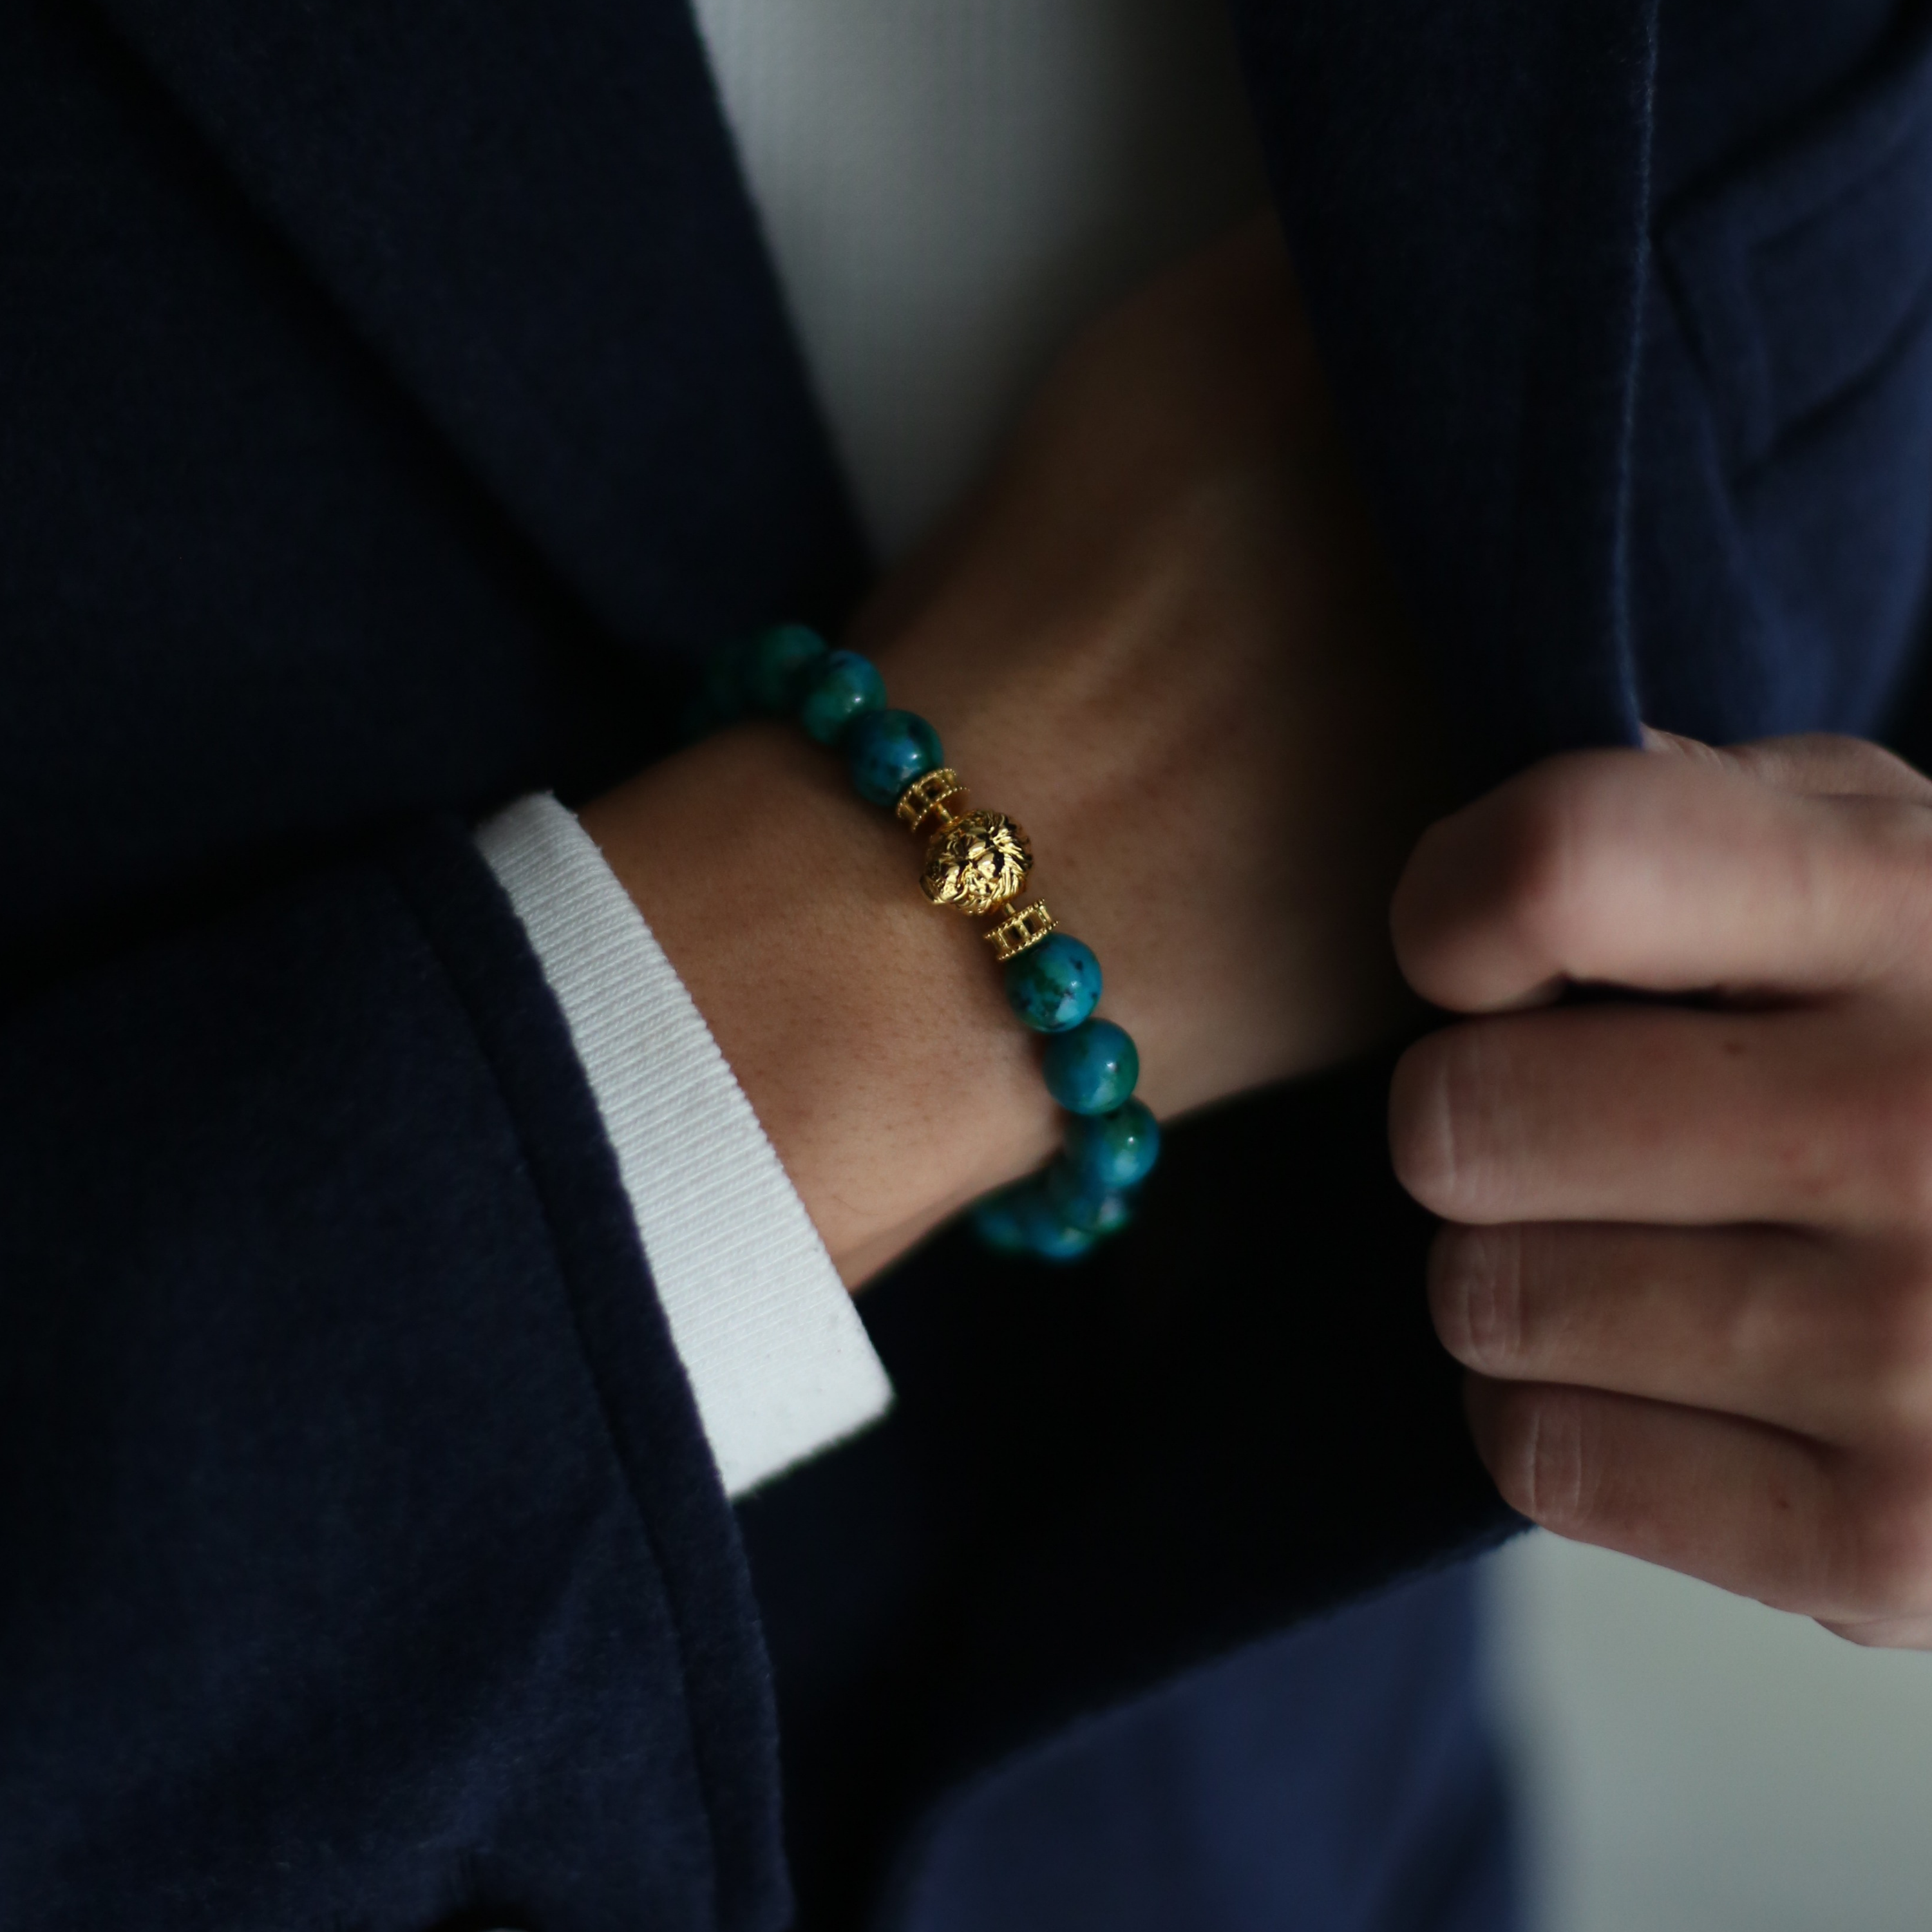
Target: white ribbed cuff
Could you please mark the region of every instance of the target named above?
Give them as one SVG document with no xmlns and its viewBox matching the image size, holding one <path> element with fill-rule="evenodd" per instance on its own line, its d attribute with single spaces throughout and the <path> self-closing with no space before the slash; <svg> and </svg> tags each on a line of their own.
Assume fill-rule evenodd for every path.
<svg viewBox="0 0 1932 1932">
<path fill-rule="evenodd" d="M 574 816 L 547 794 L 520 800 L 480 827 L 476 842 L 511 900 L 559 1004 L 616 1157 L 656 1287 L 728 1494 L 737 1496 L 874 1420 L 891 1403 L 890 1384 L 821 1240 L 704 1019 L 633 902 Z"/>
</svg>

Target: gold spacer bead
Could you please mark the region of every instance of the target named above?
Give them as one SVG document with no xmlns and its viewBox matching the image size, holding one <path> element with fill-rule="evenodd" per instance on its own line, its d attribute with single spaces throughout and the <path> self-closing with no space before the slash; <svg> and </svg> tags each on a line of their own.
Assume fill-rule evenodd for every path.
<svg viewBox="0 0 1932 1932">
<path fill-rule="evenodd" d="M 894 807 L 896 818 L 917 837 L 927 819 L 938 814 L 938 831 L 944 832 L 962 814 L 965 801 L 965 790 L 956 771 L 950 767 L 940 767 L 916 777 L 902 793 Z M 951 808 L 956 800 L 959 809 Z"/>
<path fill-rule="evenodd" d="M 1042 899 L 1009 913 L 1000 922 L 982 935 L 994 950 L 997 962 L 1004 964 L 1036 945 L 1057 929 L 1057 922 Z"/>
</svg>

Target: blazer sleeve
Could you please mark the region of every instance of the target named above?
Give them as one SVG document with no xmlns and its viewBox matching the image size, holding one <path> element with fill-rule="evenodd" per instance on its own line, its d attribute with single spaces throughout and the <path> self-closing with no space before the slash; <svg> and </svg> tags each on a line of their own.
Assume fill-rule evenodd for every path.
<svg viewBox="0 0 1932 1932">
<path fill-rule="evenodd" d="M 651 1285 L 610 1151 L 555 1004 L 509 908 L 462 825 L 452 817 L 14 999 L 0 1019 L 0 1922 L 42 1928 L 266 1926 L 776 1927 L 785 1917 L 766 1669 L 735 1530 Z"/>
</svg>

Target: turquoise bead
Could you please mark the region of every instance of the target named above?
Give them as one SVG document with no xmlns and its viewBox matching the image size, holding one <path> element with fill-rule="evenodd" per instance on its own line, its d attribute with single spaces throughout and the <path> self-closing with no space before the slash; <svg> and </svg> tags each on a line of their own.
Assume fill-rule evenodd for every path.
<svg viewBox="0 0 1932 1932">
<path fill-rule="evenodd" d="M 1015 1015 L 1028 1028 L 1042 1033 L 1055 1034 L 1069 1030 L 1088 1018 L 1101 997 L 1102 975 L 1096 956 L 1082 942 L 1064 932 L 1055 932 L 1008 963 L 1003 974 L 1006 998 Z"/>
<path fill-rule="evenodd" d="M 1137 1082 L 1139 1069 L 1137 1048 L 1125 1030 L 1109 1021 L 1090 1018 L 1075 1028 L 1048 1039 L 1042 1060 L 1046 1084 L 1055 1101 L 1067 1111 L 1083 1116 L 1111 1113 L 1130 1097 Z"/>
<path fill-rule="evenodd" d="M 1143 1103 L 1131 1099 L 1115 1109 L 1097 1116 L 1076 1119 L 1068 1126 L 1064 1159 L 1083 1191 L 1097 1194 L 1124 1191 L 1137 1186 L 1152 1170 L 1159 1157 L 1162 1136 L 1157 1121 Z"/>
<path fill-rule="evenodd" d="M 1135 1203 L 1132 1194 L 1125 1189 L 1093 1186 L 1064 1156 L 1048 1170 L 1044 1186 L 1047 1198 L 1065 1222 L 1102 1240 L 1124 1229 L 1133 1216 Z"/>
<path fill-rule="evenodd" d="M 1089 1252 L 1100 1237 L 1068 1220 L 1055 1206 L 1037 1177 L 1007 1189 L 980 1203 L 972 1215 L 974 1226 L 982 1240 L 998 1252 L 1060 1264 L 1077 1260 Z"/>
<path fill-rule="evenodd" d="M 771 627 L 755 635 L 746 650 L 740 676 L 745 697 L 753 710 L 774 716 L 789 712 L 829 655 L 829 647 L 816 632 L 802 624 L 788 623 Z"/>
<path fill-rule="evenodd" d="M 1042 1198 L 1029 1208 L 1024 1224 L 1028 1244 L 1028 1252 L 1036 1258 L 1054 1263 L 1066 1263 L 1082 1258 L 1097 1244 L 1098 1236 L 1060 1217 Z"/>
<path fill-rule="evenodd" d="M 804 729 L 816 742 L 829 746 L 836 744 L 856 718 L 884 707 L 886 692 L 881 674 L 868 659 L 855 652 L 834 650 L 821 662 L 800 701 L 797 716 Z"/>
<path fill-rule="evenodd" d="M 913 779 L 944 764 L 939 735 L 926 720 L 907 711 L 888 710 L 866 712 L 851 726 L 844 742 L 853 782 L 861 796 L 872 803 L 890 808 Z"/>
<path fill-rule="evenodd" d="M 1027 1252 L 1028 1242 L 1014 1197 L 1016 1190 L 1009 1190 L 988 1197 L 974 1208 L 970 1219 L 975 1232 L 985 1245 L 1002 1254 L 1016 1255 Z"/>
</svg>

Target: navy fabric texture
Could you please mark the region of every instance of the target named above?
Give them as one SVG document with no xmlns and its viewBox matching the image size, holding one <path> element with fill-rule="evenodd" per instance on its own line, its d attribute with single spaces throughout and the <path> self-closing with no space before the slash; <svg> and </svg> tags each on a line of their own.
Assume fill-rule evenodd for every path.
<svg viewBox="0 0 1932 1932">
<path fill-rule="evenodd" d="M 1932 23 L 1921 7 L 1887 32 L 1864 61 L 1840 67 L 1811 111 L 1760 134 L 1742 163 L 1677 164 L 1661 194 L 1636 423 L 1632 542 L 1640 692 L 1652 721 L 1718 741 L 1810 728 L 1870 731 L 1886 719 L 1923 633 L 1932 541 Z"/>
<path fill-rule="evenodd" d="M 768 1681 L 736 1534 L 656 1310 L 608 1150 L 549 993 L 481 861 L 442 812 L 481 807 L 535 781 L 586 786 L 668 742 L 693 640 L 770 608 L 836 608 L 861 559 L 681 14 L 612 9 L 613 32 L 647 38 L 619 59 L 592 22 L 544 66 L 544 19 L 510 8 L 364 37 L 346 91 L 427 142 L 437 101 L 482 123 L 467 150 L 440 152 L 448 246 L 466 210 L 508 248 L 513 194 L 562 256 L 504 266 L 554 298 L 515 345 L 548 378 L 547 406 L 581 379 L 606 435 L 682 507 L 597 526 L 603 578 L 556 564 L 557 536 L 508 501 L 526 432 L 488 389 L 418 395 L 400 344 L 311 265 L 269 187 L 222 158 L 238 63 L 295 170 L 338 179 L 337 220 L 380 255 L 424 246 L 383 197 L 407 172 L 342 166 L 309 49 L 178 8 L 162 23 L 181 37 L 213 21 L 200 91 L 156 77 L 184 44 L 118 37 L 86 9 L 10 1 L 0 17 L 0 806 L 18 835 L 0 926 L 0 1923 L 40 1926 L 777 1926 L 786 1916 Z M 700 235 L 712 282 L 640 244 L 585 284 L 598 218 L 644 238 L 672 214 Z M 622 340 L 644 307 L 661 328 L 621 394 L 579 370 L 596 328 Z M 705 124 L 667 178 L 655 133 Z M 463 365 L 452 299 L 433 361 Z M 514 334 L 472 290 L 469 327 Z"/>
<path fill-rule="evenodd" d="M 0 0 L 0 806 L 12 834 L 0 943 L 0 1923 L 43 1925 L 776 1928 L 787 1920 L 772 1660 L 790 1855 L 808 1926 L 857 1923 L 911 1834 L 968 1879 L 943 1794 L 1059 1725 L 1504 1532 L 1418 1290 L 1426 1226 L 1388 1175 L 1378 1066 L 1253 1101 L 1179 1134 L 1143 1234 L 1078 1276 L 1000 1266 L 942 1240 L 868 1307 L 902 1398 L 890 1424 L 732 1515 L 719 1493 L 580 1071 L 522 936 L 459 830 L 461 819 L 536 782 L 583 793 L 666 748 L 700 646 L 765 616 L 838 618 L 864 584 L 863 553 L 680 0 L 298 6 L 286 0 Z M 1234 13 L 1286 220 L 1366 478 L 1460 728 L 1472 785 L 1562 746 L 1628 740 L 1640 717 L 1717 735 L 1818 723 L 1870 729 L 1898 702 L 1923 626 L 1932 459 L 1926 9 L 1784 0 L 1238 0 Z M 1350 1666 L 1370 1690 L 1430 1658 L 1431 1709 L 1456 1711 L 1463 1654 L 1380 1624 Z M 1222 1724 L 1220 1690 L 1272 1650 L 1192 1680 L 1154 1730 Z M 1035 1816 L 1075 1817 L 1092 1796 L 1058 1758 Z M 1481 1780 L 1432 1785 L 1450 1823 Z"/>
<path fill-rule="evenodd" d="M 770 1766 L 773 1742 L 755 1618 L 737 1545 L 640 1262 L 606 1148 L 548 994 L 467 836 L 453 824 L 124 956 L 13 1005 L 0 1029 L 0 1462 L 8 1473 L 0 1526 L 0 1922 L 22 1927 L 428 1925 L 465 1911 L 548 1928 L 772 1926 L 784 1916 Z"/>
<path fill-rule="evenodd" d="M 973 1783 L 913 1846 L 880 1923 L 893 1932 L 1056 1932 L 1089 1924 L 1115 1932 L 1507 1932 L 1513 1924 L 1512 1842 L 1502 1780 L 1477 1705 L 1476 1587 L 1466 1568 L 1412 1582 L 1249 1651 L 1092 1720 Z"/>
<path fill-rule="evenodd" d="M 1630 412 L 1644 262 L 1654 8 L 1636 0 L 1486 0 L 1454 8 L 1407 0 L 1372 8 L 1242 2 L 1234 6 L 1274 182 L 1328 367 L 1359 440 L 1364 470 L 1428 626 L 1444 696 L 1456 709 L 1475 785 L 1555 748 L 1629 740 L 1635 733 L 1625 552 Z"/>
<path fill-rule="evenodd" d="M 1212 1654 L 1226 1653 L 1434 1557 L 1492 1541 L 1510 1523 L 1467 1442 L 1456 1371 L 1434 1341 L 1419 1286 L 1430 1224 L 1389 1177 L 1384 1148 L 1387 1066 L 1345 1072 L 1229 1108 L 1172 1138 L 1132 1240 L 1078 1270 L 994 1268 L 965 1238 L 945 1240 L 860 1304 L 901 1398 L 883 1427 L 740 1506 L 778 1690 L 794 1873 L 806 1927 L 855 1924 L 898 1845 L 976 1768 Z"/>
<path fill-rule="evenodd" d="M 1924 626 L 1932 481 L 1931 190 L 1932 25 L 1922 4 L 1812 8 L 1784 0 L 1613 0 L 1285 7 L 1237 0 L 1264 136 L 1324 350 L 1465 741 L 1472 786 L 1558 748 L 1630 740 L 1639 719 L 1721 740 L 1803 728 L 1871 730 L 1885 720 Z"/>
<path fill-rule="evenodd" d="M 674 6 L 590 6 L 569 34 L 542 8 L 370 10 L 358 38 L 353 10 L 166 6 L 134 22 L 184 74 L 171 94 L 137 52 L 73 5 L 4 0 L 0 94 L 4 435 L 0 440 L 6 703 L 0 705 L 0 800 L 26 827 L 0 910 L 0 963 L 70 950 L 101 926 L 122 929 L 413 812 L 487 805 L 538 781 L 580 789 L 632 768 L 673 740 L 685 664 L 701 644 L 775 608 L 832 616 L 861 578 L 862 556 L 718 130 L 688 23 Z M 261 116 L 281 146 L 232 170 L 202 127 L 240 146 L 242 106 Z M 532 452 L 553 415 L 552 442 L 581 458 L 568 498 Z M 665 228 L 702 238 L 693 262 L 652 244 Z M 529 371 L 520 415 L 484 379 Z M 310 31 L 354 69 L 319 99 L 328 62 Z M 407 284 L 446 275 L 417 305 Z"/>
</svg>

